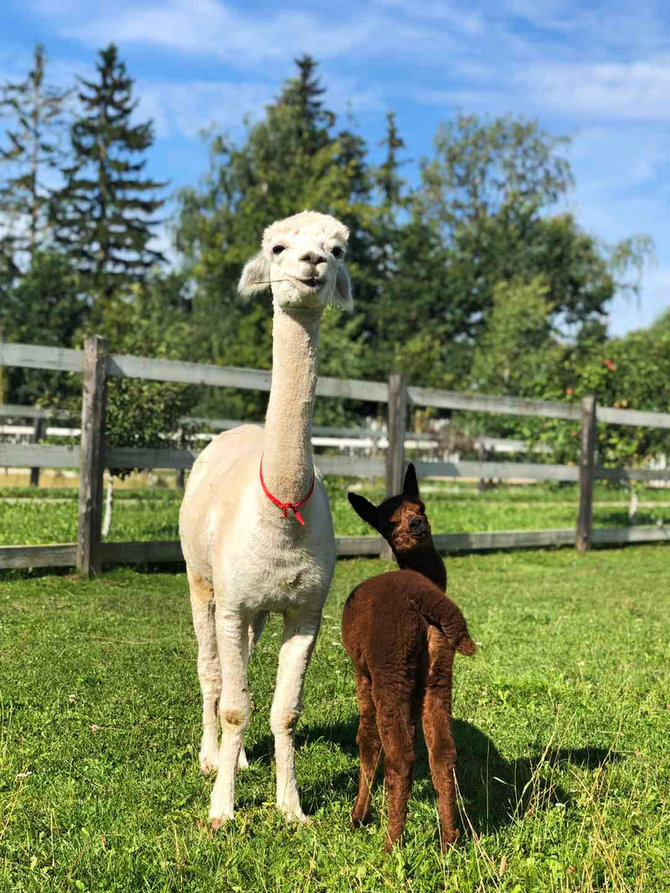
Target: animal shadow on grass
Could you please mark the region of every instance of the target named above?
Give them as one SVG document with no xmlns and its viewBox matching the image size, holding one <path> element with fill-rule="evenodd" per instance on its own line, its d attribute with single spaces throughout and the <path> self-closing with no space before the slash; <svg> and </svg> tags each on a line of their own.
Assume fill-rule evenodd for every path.
<svg viewBox="0 0 670 893">
<path fill-rule="evenodd" d="M 471 829 L 479 834 L 493 831 L 528 812 L 549 808 L 552 804 L 561 803 L 569 807 L 570 795 L 552 777 L 558 765 L 567 763 L 587 769 L 593 769 L 621 759 L 617 753 L 602 747 L 558 748 L 539 751 L 527 757 L 508 761 L 500 754 L 491 738 L 471 723 L 454 718 L 453 733 L 458 756 L 457 781 L 465 816 L 461 815 L 461 823 L 467 836 Z M 322 806 L 329 793 L 349 797 L 353 808 L 358 780 L 358 764 L 353 769 L 301 785 L 301 793 L 307 812 L 312 814 Z M 356 740 L 358 719 L 326 726 L 303 727 L 296 735 L 296 748 L 320 739 L 335 745 L 348 754 L 358 756 Z M 429 781 L 428 785 L 416 784 L 412 797 L 435 799 L 430 777 L 427 752 L 421 733 L 416 747 L 415 782 Z M 258 743 L 252 759 L 272 743 L 267 739 Z M 383 774 L 380 767 L 376 784 L 381 785 Z"/>
</svg>

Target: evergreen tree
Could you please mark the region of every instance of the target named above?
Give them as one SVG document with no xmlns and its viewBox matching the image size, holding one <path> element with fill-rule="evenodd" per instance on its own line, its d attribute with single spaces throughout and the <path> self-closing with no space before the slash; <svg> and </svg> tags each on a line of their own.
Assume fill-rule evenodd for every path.
<svg viewBox="0 0 670 893">
<path fill-rule="evenodd" d="M 66 182 L 53 205 L 56 240 L 72 259 L 98 310 L 97 317 L 117 291 L 146 278 L 151 267 L 163 260 L 163 255 L 149 247 L 157 221 L 152 216 L 165 202 L 155 194 L 165 185 L 142 176 L 147 159 L 141 157 L 153 143 L 152 122 L 130 123 L 138 101 L 133 98 L 133 79 L 128 76 L 114 44 L 100 51 L 97 81 L 80 79 L 81 89 L 78 93 L 82 111 L 70 130 L 74 162 L 65 170 Z"/>
<path fill-rule="evenodd" d="M 6 83 L 0 87 L 0 116 L 10 120 L 6 133 L 6 144 L 0 147 L 0 164 L 5 175 L 0 185 L 0 209 L 5 221 L 5 229 L 0 250 L 4 255 L 6 264 L 18 272 L 21 253 L 28 255 L 28 264 L 34 251 L 45 248 L 49 237 L 47 207 L 53 192 L 55 172 L 63 165 L 64 155 L 60 147 L 66 104 L 70 92 L 49 86 L 45 82 L 46 57 L 42 45 L 36 45 L 33 66 L 23 81 Z"/>
</svg>

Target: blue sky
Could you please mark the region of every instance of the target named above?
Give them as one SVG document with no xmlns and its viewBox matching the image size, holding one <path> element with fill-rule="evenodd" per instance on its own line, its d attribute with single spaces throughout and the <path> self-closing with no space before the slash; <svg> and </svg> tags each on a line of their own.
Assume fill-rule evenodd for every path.
<svg viewBox="0 0 670 893">
<path fill-rule="evenodd" d="M 73 74 L 91 75 L 97 49 L 115 40 L 136 84 L 142 115 L 154 118 L 157 139 L 150 158 L 150 175 L 170 180 L 172 188 L 196 181 L 206 168 L 207 152 L 197 133 L 210 124 L 241 137 L 245 113 L 253 119 L 276 94 L 280 83 L 294 72 L 293 58 L 307 51 L 319 60 L 329 106 L 340 115 L 350 114 L 374 151 L 383 134 L 386 110 L 395 109 L 410 163 L 405 170 L 409 177 L 419 158 L 429 153 L 437 124 L 459 111 L 496 115 L 507 111 L 538 119 L 547 130 L 572 136 L 570 154 L 577 185 L 566 202 L 585 229 L 610 242 L 641 231 L 654 238 L 657 259 L 646 272 L 640 302 L 616 300 L 609 318 L 614 335 L 649 324 L 670 302 L 670 5 L 662 0 L 612 0 L 581 5 L 573 0 L 415 0 L 342 0 L 317 3 L 204 0 L 4 0 L 0 41 L 0 80 L 20 78 L 28 69 L 34 42 L 45 43 L 52 80 L 69 83 Z"/>
</svg>

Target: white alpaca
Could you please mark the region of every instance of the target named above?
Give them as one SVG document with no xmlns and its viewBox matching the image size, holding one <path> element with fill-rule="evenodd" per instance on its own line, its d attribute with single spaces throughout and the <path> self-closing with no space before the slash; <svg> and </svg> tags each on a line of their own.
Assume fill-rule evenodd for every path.
<svg viewBox="0 0 670 893">
<path fill-rule="evenodd" d="M 275 694 L 271 710 L 271 728 L 275 737 L 277 769 L 277 807 L 290 819 L 304 821 L 295 778 L 294 732 L 300 712 L 304 678 L 320 625 L 322 608 L 331 582 L 335 560 L 335 544 L 327 492 L 313 465 L 311 422 L 316 381 L 317 351 L 322 311 L 328 302 L 349 307 L 351 300 L 348 276 L 342 264 L 349 230 L 332 216 L 306 211 L 270 225 L 264 232 L 261 252 L 245 265 L 238 288 L 245 296 L 272 286 L 274 311 L 272 383 L 265 428 L 246 425 L 220 435 L 202 453 L 193 467 L 180 511 L 180 535 L 187 568 L 195 630 L 198 641 L 198 670 L 203 699 L 203 736 L 199 762 L 204 773 L 218 768 L 209 814 L 214 828 L 233 816 L 235 768 L 246 764 L 242 743 L 250 712 L 247 672 L 248 657 L 263 628 L 268 611 L 283 613 L 284 623 Z M 223 730 L 219 746 L 217 714 Z M 271 501 L 271 496 L 284 505 L 283 510 Z"/>
</svg>

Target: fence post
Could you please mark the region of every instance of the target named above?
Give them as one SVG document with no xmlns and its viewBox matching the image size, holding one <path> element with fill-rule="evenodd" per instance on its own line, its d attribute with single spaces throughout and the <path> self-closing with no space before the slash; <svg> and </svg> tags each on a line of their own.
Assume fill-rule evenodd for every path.
<svg viewBox="0 0 670 893">
<path fill-rule="evenodd" d="M 95 335 L 86 337 L 84 352 L 84 374 L 80 450 L 80 475 L 77 555 L 77 571 L 87 577 L 99 572 L 101 567 L 101 534 L 104 462 L 104 438 L 106 407 L 106 388 L 108 353 L 108 339 Z"/>
<path fill-rule="evenodd" d="M 404 469 L 404 446 L 407 417 L 407 382 L 405 373 L 393 373 L 389 376 L 388 383 L 389 390 L 387 426 L 388 434 L 388 446 L 386 462 L 386 492 L 387 498 L 400 493 L 402 489 Z"/>
<path fill-rule="evenodd" d="M 391 373 L 388 379 L 388 398 L 387 433 L 388 445 L 386 459 L 386 497 L 400 493 L 402 489 L 404 469 L 404 446 L 407 416 L 407 382 L 405 373 Z M 380 558 L 392 559 L 392 551 L 385 541 L 380 552 Z"/>
<path fill-rule="evenodd" d="M 39 443 L 45 435 L 46 431 L 46 419 L 42 417 L 39 417 L 34 420 L 33 435 L 32 443 L 36 444 Z M 39 486 L 40 467 L 32 467 L 30 471 L 30 486 L 37 487 Z"/>
<path fill-rule="evenodd" d="M 579 509 L 576 536 L 576 547 L 579 552 L 585 552 L 590 548 L 592 536 L 593 493 L 595 474 L 595 452 L 597 428 L 596 423 L 596 402 L 593 394 L 583 397 L 581 411 L 581 448 L 579 478 L 580 487 L 579 502 Z"/>
</svg>

